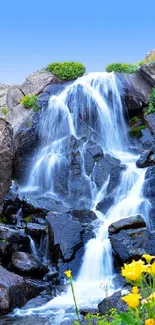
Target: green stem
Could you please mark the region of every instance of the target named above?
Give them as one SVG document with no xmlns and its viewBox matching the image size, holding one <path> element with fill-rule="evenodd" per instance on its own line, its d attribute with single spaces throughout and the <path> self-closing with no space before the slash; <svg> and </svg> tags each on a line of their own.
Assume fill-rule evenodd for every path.
<svg viewBox="0 0 155 325">
<path fill-rule="evenodd" d="M 73 297 L 74 301 L 75 309 L 76 313 L 79 323 L 80 325 L 81 323 L 79 313 L 79 311 L 77 306 L 75 294 L 73 285 L 72 278 L 69 278 L 72 292 Z"/>
</svg>

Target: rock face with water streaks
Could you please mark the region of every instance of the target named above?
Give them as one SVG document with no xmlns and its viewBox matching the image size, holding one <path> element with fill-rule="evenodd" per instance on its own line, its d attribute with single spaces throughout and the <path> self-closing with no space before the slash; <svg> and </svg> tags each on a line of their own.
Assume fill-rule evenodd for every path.
<svg viewBox="0 0 155 325">
<path fill-rule="evenodd" d="M 12 172 L 12 166 L 14 149 L 13 144 L 13 134 L 12 129 L 9 123 L 3 119 L 1 117 L 0 120 L 0 212 L 2 211 L 3 201 L 4 198 L 11 184 Z"/>
</svg>

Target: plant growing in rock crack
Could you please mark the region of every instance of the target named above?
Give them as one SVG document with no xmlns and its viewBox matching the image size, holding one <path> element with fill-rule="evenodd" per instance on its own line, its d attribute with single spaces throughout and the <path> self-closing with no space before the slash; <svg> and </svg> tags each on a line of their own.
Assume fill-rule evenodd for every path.
<svg viewBox="0 0 155 325">
<path fill-rule="evenodd" d="M 39 110 L 39 108 L 37 104 L 37 100 L 38 96 L 36 95 L 25 95 L 22 99 L 20 103 L 23 104 L 25 108 L 30 109 L 32 108 L 34 112 L 40 111 Z"/>
<path fill-rule="evenodd" d="M 148 109 L 146 113 L 146 114 L 150 114 L 155 112 L 155 88 L 153 88 L 151 93 L 150 96 L 149 104 Z"/>
</svg>

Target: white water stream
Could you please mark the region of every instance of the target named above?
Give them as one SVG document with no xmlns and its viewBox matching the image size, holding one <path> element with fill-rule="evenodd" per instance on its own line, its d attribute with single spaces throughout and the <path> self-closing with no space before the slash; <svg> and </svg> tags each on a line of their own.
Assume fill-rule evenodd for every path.
<svg viewBox="0 0 155 325">
<path fill-rule="evenodd" d="M 126 167 L 121 176 L 120 182 L 114 193 L 115 200 L 112 206 L 105 215 L 96 210 L 97 203 L 106 196 L 106 191 L 109 181 L 108 174 L 107 179 L 100 192 L 95 191 L 92 193 L 93 209 L 96 213 L 98 220 L 95 228 L 96 238 L 91 239 L 86 245 L 81 268 L 77 278 L 74 284 L 78 307 L 93 307 L 105 297 L 105 286 L 108 287 L 108 293 L 109 295 L 118 289 L 113 282 L 115 276 L 113 267 L 112 250 L 110 242 L 108 238 L 108 228 L 110 224 L 121 219 L 140 214 L 145 218 L 146 222 L 149 226 L 148 214 L 149 204 L 143 197 L 142 190 L 145 174 L 145 169 L 138 169 L 135 164 L 138 157 L 130 152 L 127 134 L 127 129 L 124 117 L 124 109 L 122 105 L 120 93 L 115 78 L 114 74 L 100 73 L 93 73 L 79 79 L 69 86 L 59 95 L 51 97 L 48 108 L 41 120 L 40 125 L 40 137 L 42 141 L 40 149 L 34 158 L 28 184 L 26 190 L 36 190 L 43 194 L 48 193 L 57 196 L 55 192 L 55 180 L 59 175 L 60 170 L 67 165 L 65 139 L 72 134 L 78 138 L 82 136 L 79 132 L 79 127 L 78 120 L 80 114 L 83 118 L 87 113 L 87 124 L 93 128 L 98 134 L 98 141 L 102 147 L 104 153 L 107 153 L 119 159 Z M 53 314 L 53 324 L 60 324 L 67 308 L 74 305 L 70 288 L 68 291 L 55 298 L 46 304 L 37 308 L 33 308 L 26 310 L 16 310 L 16 315 L 22 316 L 34 314 L 39 314 L 44 315 Z M 79 93 L 79 87 L 81 87 L 84 99 L 82 101 Z"/>
</svg>

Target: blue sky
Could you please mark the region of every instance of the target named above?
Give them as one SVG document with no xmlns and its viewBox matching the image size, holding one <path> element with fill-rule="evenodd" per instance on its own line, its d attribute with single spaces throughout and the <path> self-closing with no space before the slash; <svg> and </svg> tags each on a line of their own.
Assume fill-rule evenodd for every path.
<svg viewBox="0 0 155 325">
<path fill-rule="evenodd" d="M 53 0 L 28 0 L 24 1 L 20 0 L 3 0 L 0 6 L 0 83 L 21 83 L 27 75 L 45 66 L 52 61 L 60 61 L 71 60 L 80 61 L 85 64 L 88 72 L 95 71 L 103 71 L 106 65 L 112 62 L 120 61 L 133 63 L 144 58 L 146 52 L 155 47 L 155 0 L 150 0 L 147 2 L 142 1 L 100 0 Z"/>
</svg>

